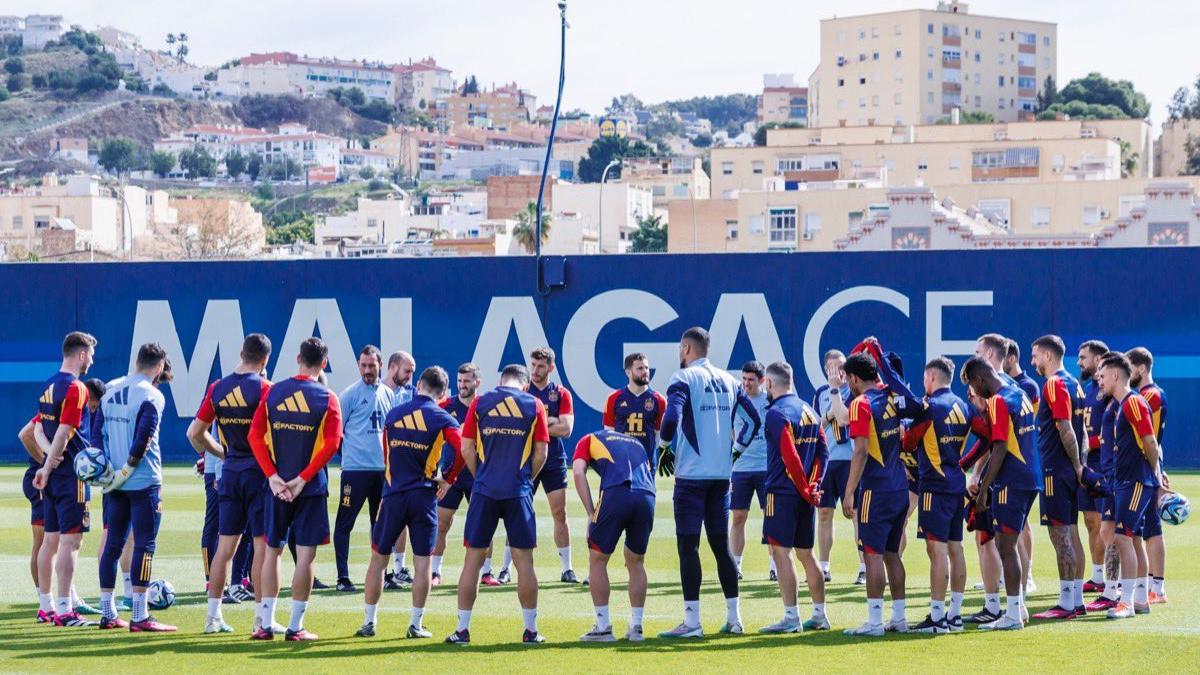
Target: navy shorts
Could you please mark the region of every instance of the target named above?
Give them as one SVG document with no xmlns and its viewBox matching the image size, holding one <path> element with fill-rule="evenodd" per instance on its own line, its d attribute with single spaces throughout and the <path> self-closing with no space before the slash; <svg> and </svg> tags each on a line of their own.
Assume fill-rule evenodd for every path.
<svg viewBox="0 0 1200 675">
<path fill-rule="evenodd" d="M 626 484 L 601 490 L 587 536 L 589 548 L 610 556 L 615 550 L 621 535 L 625 533 L 625 546 L 634 554 L 645 555 L 653 526 L 656 495 L 640 490 L 634 491 Z"/>
<path fill-rule="evenodd" d="M 539 485 L 544 493 L 549 493 L 566 488 L 569 465 L 565 454 L 549 455 L 541 471 L 533 481 L 533 488 L 536 493 Z"/>
<path fill-rule="evenodd" d="M 330 531 L 327 505 L 328 495 L 300 496 L 290 502 L 286 502 L 272 495 L 266 495 L 264 500 L 266 544 L 272 548 L 282 548 L 292 538 L 297 546 L 318 546 L 329 543 Z"/>
<path fill-rule="evenodd" d="M 1116 522 L 1116 513 L 1113 495 L 1106 495 L 1095 499 L 1095 503 L 1100 514 L 1102 522 Z"/>
<path fill-rule="evenodd" d="M 1163 534 L 1161 517 L 1159 513 L 1158 504 L 1156 497 L 1158 490 L 1155 489 L 1145 515 L 1138 535 L 1144 539 L 1149 539 Z"/>
<path fill-rule="evenodd" d="M 998 488 L 992 486 L 990 495 L 989 508 L 993 523 L 993 528 L 996 533 L 1019 533 L 1024 530 L 1031 509 L 1037 494 L 1037 490 L 1020 490 L 1008 487 Z"/>
<path fill-rule="evenodd" d="M 823 492 L 819 504 L 820 508 L 835 508 L 844 496 L 850 474 L 850 461 L 839 460 L 829 462 L 821 486 Z"/>
<path fill-rule="evenodd" d="M 536 519 L 531 495 L 504 499 L 495 499 L 476 492 L 469 504 L 464 529 L 464 541 L 467 548 L 490 548 L 498 523 L 503 521 L 506 529 L 508 544 L 511 548 L 524 549 L 536 549 Z"/>
<path fill-rule="evenodd" d="M 438 503 L 438 507 L 448 509 L 452 511 L 457 511 L 464 499 L 469 503 L 471 496 L 471 492 L 473 485 L 473 479 L 464 481 L 461 473 L 459 477 L 449 488 L 446 493 Z M 463 474 L 469 473 L 464 467 Z"/>
<path fill-rule="evenodd" d="M 279 501 L 270 494 L 266 478 L 259 467 L 253 466 L 242 468 L 234 468 L 226 464 L 222 469 L 222 474 L 218 484 L 218 531 L 221 536 L 240 536 L 248 530 L 253 538 L 264 536 L 266 529 L 266 516 L 264 511 L 266 500 Z"/>
<path fill-rule="evenodd" d="M 764 509 L 766 504 L 766 472 L 753 472 L 749 471 L 741 472 L 734 471 L 731 475 L 731 490 L 730 509 L 735 510 L 750 510 L 752 496 L 757 496 L 757 501 L 760 509 Z"/>
<path fill-rule="evenodd" d="M 909 504 L 908 490 L 877 491 L 868 489 L 859 489 L 857 500 L 859 548 L 865 553 L 880 554 L 886 552 L 895 553 L 899 551 Z"/>
<path fill-rule="evenodd" d="M 389 495 L 383 498 L 371 534 L 371 542 L 372 550 L 377 553 L 390 554 L 395 547 L 397 541 L 407 526 L 413 553 L 416 556 L 429 556 L 436 543 L 437 529 L 437 507 L 436 490 L 432 488 L 418 488 Z"/>
<path fill-rule="evenodd" d="M 963 538 L 964 514 L 964 496 L 960 494 L 941 493 L 926 491 L 918 494 L 918 525 L 917 534 L 918 538 L 939 542 L 961 542 Z"/>
<path fill-rule="evenodd" d="M 673 495 L 674 515 L 677 536 L 688 535 L 699 535 L 702 528 L 711 535 L 728 533 L 729 527 L 730 493 L 730 481 L 718 479 L 697 480 L 693 479 L 676 478 Z"/>
<path fill-rule="evenodd" d="M 1078 525 L 1080 487 L 1074 473 L 1070 472 L 1069 479 L 1066 475 L 1048 473 L 1044 475 L 1044 482 L 1043 491 L 1040 495 L 1039 502 L 1041 525 L 1053 526 Z"/>
<path fill-rule="evenodd" d="M 812 549 L 814 542 L 816 509 L 797 495 L 770 493 L 767 497 L 763 525 L 763 537 L 769 545 L 787 548 L 804 549 Z"/>
<path fill-rule="evenodd" d="M 33 477 L 39 469 L 31 467 L 25 472 L 22 483 L 22 487 L 24 495 L 30 504 L 30 524 L 33 526 L 43 526 L 45 519 L 42 492 L 33 487 Z"/>
<path fill-rule="evenodd" d="M 60 533 L 64 534 L 85 533 L 90 530 L 90 513 L 89 509 L 90 487 L 72 475 L 62 475 L 52 472 L 48 479 L 46 487 L 43 491 L 44 529 L 45 533 Z"/>
<path fill-rule="evenodd" d="M 1157 491 L 1155 487 L 1132 481 L 1115 482 L 1114 498 L 1116 533 L 1131 536 L 1140 536 L 1139 532 L 1150 509 L 1150 504 L 1154 501 Z"/>
<path fill-rule="evenodd" d="M 133 584 L 137 586 L 147 586 L 151 580 L 153 555 L 156 549 L 156 541 L 161 522 L 162 508 L 159 485 L 139 490 L 115 490 L 105 494 L 104 506 L 110 529 L 108 536 L 112 537 L 113 549 L 121 551 L 131 531 L 135 547 L 142 551 L 140 559 L 134 560 L 131 569 Z"/>
</svg>

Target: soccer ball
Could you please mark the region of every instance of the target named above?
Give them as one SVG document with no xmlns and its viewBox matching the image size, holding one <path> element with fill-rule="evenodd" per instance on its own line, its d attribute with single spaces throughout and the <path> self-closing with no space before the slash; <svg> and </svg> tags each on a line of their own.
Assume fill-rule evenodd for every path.
<svg viewBox="0 0 1200 675">
<path fill-rule="evenodd" d="M 1186 521 L 1190 513 L 1190 504 L 1186 497 L 1178 493 L 1169 492 L 1164 494 L 1160 500 L 1158 509 L 1161 520 L 1166 523 L 1172 525 L 1179 525 Z"/>
<path fill-rule="evenodd" d="M 148 608 L 155 610 L 164 610 L 172 606 L 175 601 L 175 591 L 172 584 L 165 580 L 153 580 L 148 586 L 146 592 Z"/>
<path fill-rule="evenodd" d="M 89 446 L 78 452 L 74 460 L 74 469 L 78 478 L 87 483 L 93 483 L 111 469 L 111 465 L 104 451 L 98 448 Z"/>
</svg>

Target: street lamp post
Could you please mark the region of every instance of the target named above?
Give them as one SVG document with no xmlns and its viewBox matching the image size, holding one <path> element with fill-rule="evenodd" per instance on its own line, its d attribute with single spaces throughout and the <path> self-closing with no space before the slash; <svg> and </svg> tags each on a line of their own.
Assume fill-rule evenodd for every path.
<svg viewBox="0 0 1200 675">
<path fill-rule="evenodd" d="M 598 247 L 601 254 L 603 253 L 603 188 L 610 170 L 615 167 L 620 166 L 621 162 L 619 158 L 609 162 L 602 173 L 602 178 L 599 189 L 598 234 Z"/>
</svg>

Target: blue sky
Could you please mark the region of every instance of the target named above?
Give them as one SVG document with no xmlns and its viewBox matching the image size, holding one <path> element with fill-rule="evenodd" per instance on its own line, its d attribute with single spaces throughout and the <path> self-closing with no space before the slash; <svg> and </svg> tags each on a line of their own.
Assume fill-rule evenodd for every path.
<svg viewBox="0 0 1200 675">
<path fill-rule="evenodd" d="M 434 55 L 459 78 L 474 73 L 482 85 L 515 79 L 547 102 L 552 94 L 557 74 L 558 15 L 554 0 L 251 0 L 155 0 L 40 0 L 26 4 L 7 2 L 5 13 L 62 13 L 70 22 L 90 26 L 109 24 L 139 34 L 147 46 L 163 46 L 166 32 L 188 32 L 193 60 L 214 65 L 251 51 L 287 50 L 308 54 L 398 61 Z M 569 0 L 568 79 L 563 105 L 599 111 L 614 95 L 632 91 L 646 101 L 759 90 L 764 72 L 794 72 L 803 82 L 818 62 L 818 21 L 830 14 L 794 0 Z M 1079 0 L 991 0 L 970 3 L 971 12 L 1057 22 L 1060 82 L 1097 70 L 1111 77 L 1132 80 L 1151 99 L 1156 127 L 1165 117 L 1165 103 L 1176 88 L 1192 82 L 1200 70 L 1200 58 L 1189 57 L 1200 18 L 1200 3 L 1171 1 L 1101 3 Z M 933 6 L 937 1 L 841 0 L 836 6 L 841 16 Z"/>
</svg>

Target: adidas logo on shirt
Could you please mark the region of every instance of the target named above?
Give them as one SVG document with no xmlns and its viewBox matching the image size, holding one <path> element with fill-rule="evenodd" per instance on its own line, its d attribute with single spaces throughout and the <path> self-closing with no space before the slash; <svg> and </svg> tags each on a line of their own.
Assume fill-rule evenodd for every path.
<svg viewBox="0 0 1200 675">
<path fill-rule="evenodd" d="M 239 385 L 218 403 L 218 407 L 245 407 L 248 405 L 241 393 Z"/>
<path fill-rule="evenodd" d="M 502 401 L 497 406 L 486 414 L 490 417 L 522 417 L 521 413 L 513 397 L 509 396 Z"/>
<path fill-rule="evenodd" d="M 396 421 L 393 426 L 397 428 L 401 428 L 410 430 L 423 431 L 427 430 L 422 411 L 416 409 L 414 412 Z"/>
<path fill-rule="evenodd" d="M 299 390 L 287 398 L 281 403 L 277 405 L 277 410 L 281 411 L 300 412 L 307 413 L 311 412 L 304 397 Z"/>
<path fill-rule="evenodd" d="M 53 386 L 51 385 L 46 389 L 41 397 L 40 396 L 39 402 L 48 404 L 53 403 Z"/>
</svg>

